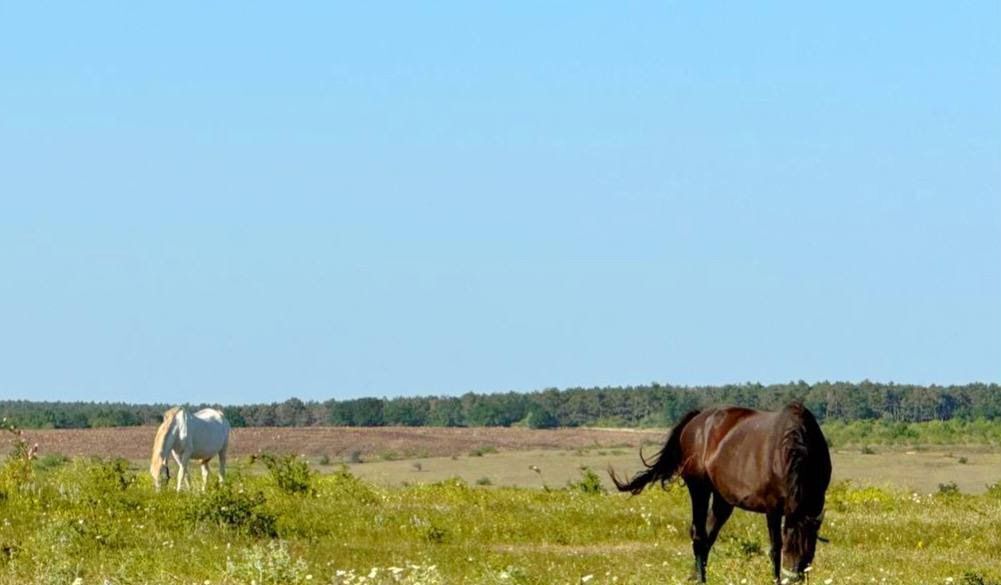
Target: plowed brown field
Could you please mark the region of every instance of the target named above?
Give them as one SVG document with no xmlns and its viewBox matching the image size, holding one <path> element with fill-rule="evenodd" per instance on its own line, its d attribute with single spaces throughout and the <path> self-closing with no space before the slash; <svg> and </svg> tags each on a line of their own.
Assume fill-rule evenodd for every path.
<svg viewBox="0 0 1001 585">
<path fill-rule="evenodd" d="M 397 457 L 435 457 L 467 454 L 478 448 L 491 447 L 501 451 L 552 449 L 571 449 L 591 447 L 636 447 L 646 442 L 663 441 L 664 431 L 654 430 L 637 431 L 622 429 L 571 429 L 537 430 L 521 428 L 501 428 L 319 427 L 267 427 L 263 428 L 238 428 L 232 430 L 230 456 L 240 456 L 263 452 L 302 454 L 311 457 L 326 456 L 333 460 L 348 459 L 354 453 L 370 458 L 391 454 Z M 38 443 L 40 454 L 57 453 L 69 456 L 116 456 L 133 460 L 149 458 L 155 427 L 121 427 L 102 429 L 46 430 L 25 430 L 24 434 L 30 443 Z"/>
</svg>

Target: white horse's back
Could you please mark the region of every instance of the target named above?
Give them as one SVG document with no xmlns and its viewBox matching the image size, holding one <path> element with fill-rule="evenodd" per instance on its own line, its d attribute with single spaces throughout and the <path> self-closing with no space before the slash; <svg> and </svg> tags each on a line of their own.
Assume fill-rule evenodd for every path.
<svg viewBox="0 0 1001 585">
<path fill-rule="evenodd" d="M 210 459 L 226 448 L 230 427 L 224 416 L 220 411 L 210 408 L 205 408 L 193 414 L 188 420 L 188 433 L 191 439 L 191 459 Z"/>
<path fill-rule="evenodd" d="M 212 408 L 205 408 L 193 414 L 193 416 L 203 420 L 212 420 L 226 423 L 224 414 L 219 410 Z"/>
</svg>

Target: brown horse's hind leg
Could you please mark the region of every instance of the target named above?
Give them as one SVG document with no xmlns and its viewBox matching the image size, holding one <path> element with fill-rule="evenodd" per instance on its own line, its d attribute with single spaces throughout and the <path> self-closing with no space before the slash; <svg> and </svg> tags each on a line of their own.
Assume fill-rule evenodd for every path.
<svg viewBox="0 0 1001 585">
<path fill-rule="evenodd" d="M 782 510 L 770 512 L 767 515 L 767 522 L 771 546 L 770 551 L 770 556 L 773 567 L 773 576 L 776 583 L 780 583 L 781 577 L 782 529 L 781 531 L 782 519 Z"/>
<path fill-rule="evenodd" d="M 712 496 L 712 502 L 708 522 L 708 528 L 706 552 L 707 557 L 718 536 L 721 529 L 731 515 L 733 510 L 733 506 L 724 500 L 719 494 L 714 492 Z"/>
<path fill-rule="evenodd" d="M 691 534 L 695 563 L 693 579 L 701 583 L 706 583 L 706 568 L 709 546 L 709 542 L 706 527 L 707 514 L 711 492 L 703 486 L 698 485 L 693 482 L 688 484 L 692 508 L 692 517 Z"/>
</svg>

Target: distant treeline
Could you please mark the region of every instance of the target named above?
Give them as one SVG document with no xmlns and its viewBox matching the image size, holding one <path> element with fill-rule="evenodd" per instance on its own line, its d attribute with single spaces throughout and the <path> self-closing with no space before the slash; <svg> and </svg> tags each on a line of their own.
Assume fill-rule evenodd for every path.
<svg viewBox="0 0 1001 585">
<path fill-rule="evenodd" d="M 526 393 L 467 394 L 457 397 L 438 396 L 426 397 L 364 398 L 343 401 L 307 402 L 292 397 L 284 402 L 221 407 L 233 426 L 502 426 L 523 425 L 535 428 L 590 426 L 630 427 L 667 426 L 690 409 L 716 404 L 734 404 L 773 410 L 792 400 L 801 400 L 822 420 L 843 422 L 877 420 L 896 422 L 1001 419 L 1001 387 L 997 384 L 973 384 L 949 386 L 926 386 L 873 383 L 825 382 L 810 384 L 801 382 L 768 385 L 754 384 L 698 387 L 684 387 L 656 384 L 625 387 L 550 389 Z M 158 424 L 167 404 L 0 401 L 0 414 L 22 428 L 83 428 Z"/>
</svg>

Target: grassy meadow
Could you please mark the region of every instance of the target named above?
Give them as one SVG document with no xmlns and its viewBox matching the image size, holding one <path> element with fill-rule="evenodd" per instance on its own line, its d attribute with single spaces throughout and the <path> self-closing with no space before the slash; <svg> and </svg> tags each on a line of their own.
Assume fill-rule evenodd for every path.
<svg viewBox="0 0 1001 585">
<path fill-rule="evenodd" d="M 678 484 L 633 498 L 605 492 L 599 475 L 577 468 L 573 482 L 547 482 L 547 488 L 482 485 L 460 479 L 435 481 L 413 467 L 415 462 L 385 462 L 410 465 L 408 485 L 371 482 L 338 465 L 319 475 L 302 458 L 276 457 L 252 465 L 236 465 L 226 486 L 199 493 L 154 492 L 148 476 L 123 460 L 67 459 L 49 456 L 28 463 L 14 453 L 0 471 L 0 583 L 88 584 L 179 583 L 194 584 L 417 583 L 636 584 L 685 582 L 691 566 L 688 493 Z M 954 583 L 976 585 L 1001 582 L 1001 530 L 1001 487 L 973 495 L 946 486 L 931 494 L 839 482 L 830 492 L 824 534 L 832 543 L 820 546 L 811 579 L 814 583 Z M 767 534 L 762 516 L 736 512 L 710 557 L 710 583 L 768 583 Z M 464 458 L 465 463 L 502 460 L 502 454 L 487 453 Z"/>
</svg>

